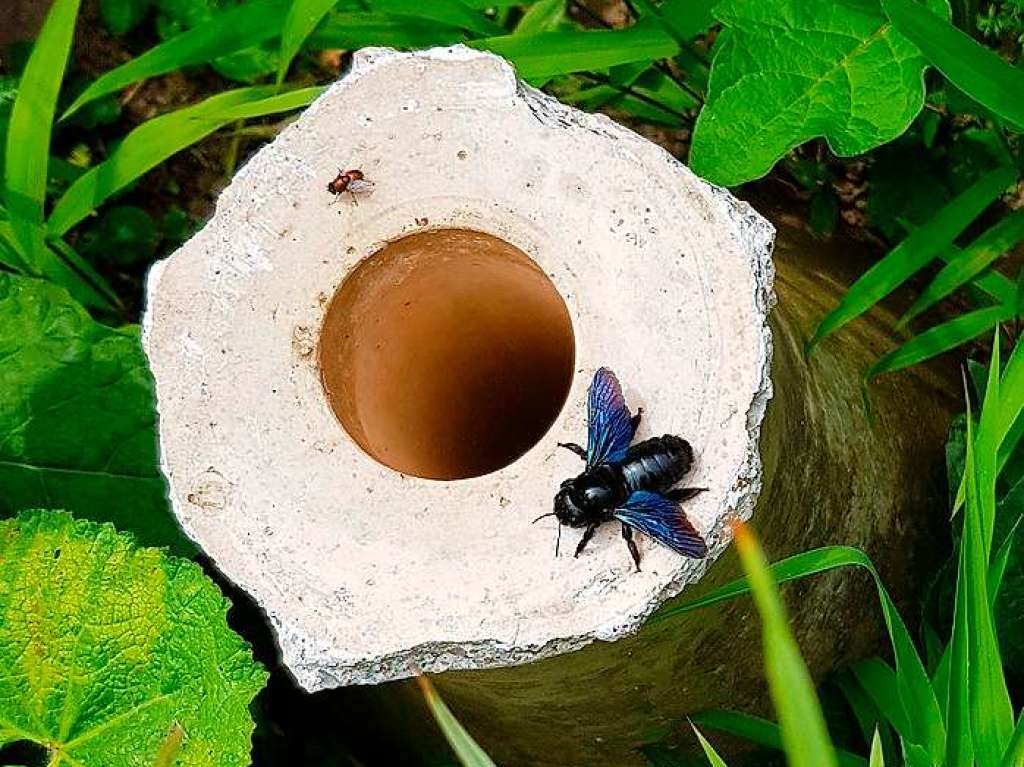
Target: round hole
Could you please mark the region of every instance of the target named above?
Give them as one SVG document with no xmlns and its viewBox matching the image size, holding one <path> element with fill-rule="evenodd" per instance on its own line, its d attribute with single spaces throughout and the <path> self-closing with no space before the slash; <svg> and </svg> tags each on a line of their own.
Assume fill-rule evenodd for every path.
<svg viewBox="0 0 1024 767">
<path fill-rule="evenodd" d="M 575 351 L 572 325 L 564 302 L 542 270 L 523 251 L 489 234 L 456 229 L 422 232 L 395 240 L 357 265 L 341 285 L 328 307 L 319 342 L 319 365 L 329 403 L 344 428 L 371 457 L 400 472 L 425 478 L 451 480 L 480 476 L 508 465 L 539 441 L 562 409 L 572 380 Z"/>
</svg>

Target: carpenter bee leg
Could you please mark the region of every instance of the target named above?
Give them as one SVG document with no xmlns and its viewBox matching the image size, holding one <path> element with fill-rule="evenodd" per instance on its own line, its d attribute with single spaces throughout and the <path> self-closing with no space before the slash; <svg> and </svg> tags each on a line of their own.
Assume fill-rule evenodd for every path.
<svg viewBox="0 0 1024 767">
<path fill-rule="evenodd" d="M 580 540 L 575 552 L 574 557 L 578 557 L 592 538 L 598 526 L 595 524 L 591 524 L 586 529 L 581 539 Z"/>
<path fill-rule="evenodd" d="M 347 190 L 349 194 L 354 205 L 358 207 L 359 205 L 357 197 L 355 193 L 356 192 L 350 191 L 352 190 Z"/>
<path fill-rule="evenodd" d="M 557 443 L 557 446 L 570 450 L 572 452 L 582 459 L 586 460 L 587 456 L 586 450 L 579 445 L 574 443 Z"/>
<path fill-rule="evenodd" d="M 637 573 L 641 571 L 640 564 L 640 557 L 638 549 L 632 535 L 632 529 L 624 523 L 621 526 L 621 530 L 622 536 L 626 543 L 635 565 Z"/>
<path fill-rule="evenodd" d="M 559 554 L 560 544 L 560 538 L 562 526 L 561 523 L 559 523 L 556 536 L 556 541 L 555 558 L 558 558 Z"/>
<path fill-rule="evenodd" d="M 638 408 L 636 414 L 633 415 L 631 419 L 631 424 L 633 435 L 635 436 L 640 424 L 643 412 L 643 408 Z"/>
<path fill-rule="evenodd" d="M 679 503 L 689 500 L 703 492 L 706 492 L 708 488 L 675 488 L 663 494 L 670 500 Z"/>
</svg>

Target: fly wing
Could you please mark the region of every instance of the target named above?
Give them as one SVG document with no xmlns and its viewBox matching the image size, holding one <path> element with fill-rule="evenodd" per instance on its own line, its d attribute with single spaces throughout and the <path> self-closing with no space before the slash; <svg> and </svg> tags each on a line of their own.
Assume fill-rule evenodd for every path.
<svg viewBox="0 0 1024 767">
<path fill-rule="evenodd" d="M 631 494 L 624 506 L 615 510 L 614 516 L 623 523 L 645 534 L 682 555 L 694 558 L 701 558 L 707 555 L 707 545 L 703 538 L 696 530 L 678 504 L 657 493 L 645 491 L 638 491 Z"/>
<path fill-rule="evenodd" d="M 630 414 L 625 402 L 621 387 L 615 375 L 610 369 L 602 367 L 597 370 L 589 390 L 588 407 L 588 439 L 587 462 L 589 468 L 605 462 L 623 461 L 633 436 L 633 431 Z"/>
<path fill-rule="evenodd" d="M 352 179 L 347 186 L 347 190 L 356 195 L 368 195 L 372 193 L 374 189 L 374 183 L 365 179 Z"/>
</svg>

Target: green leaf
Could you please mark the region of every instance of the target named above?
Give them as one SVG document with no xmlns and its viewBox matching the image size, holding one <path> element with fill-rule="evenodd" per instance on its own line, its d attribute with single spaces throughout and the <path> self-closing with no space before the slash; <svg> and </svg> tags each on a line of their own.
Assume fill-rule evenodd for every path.
<svg viewBox="0 0 1024 767">
<path fill-rule="evenodd" d="M 762 621 L 764 661 L 770 691 L 780 723 L 780 731 L 790 767 L 836 767 L 838 762 L 815 691 L 815 687 L 790 630 L 778 589 L 759 544 L 746 526 L 741 523 L 734 526 L 734 543 L 750 582 L 751 592 Z"/>
<path fill-rule="evenodd" d="M 945 266 L 920 295 L 900 321 L 901 325 L 906 323 L 969 281 L 988 267 L 1001 255 L 1024 239 L 1024 210 L 1016 210 L 1001 219 L 973 241 Z"/>
<path fill-rule="evenodd" d="M 691 718 L 693 723 L 733 735 L 765 747 L 781 750 L 784 748 L 781 732 L 778 725 L 766 719 L 734 711 L 710 710 L 695 714 Z M 839 749 L 837 756 L 840 767 L 865 767 L 867 761 L 854 754 Z"/>
<path fill-rule="evenodd" d="M 531 34 L 556 30 L 564 21 L 567 0 L 539 0 L 527 9 L 515 28 L 515 34 Z"/>
<path fill-rule="evenodd" d="M 239 120 L 292 110 L 307 104 L 322 92 L 323 88 L 306 88 L 275 95 L 273 86 L 256 86 L 226 92 L 213 96 L 198 104 L 147 121 L 129 133 L 106 161 L 91 169 L 76 181 L 56 204 L 48 222 L 50 236 L 61 236 L 87 216 L 109 197 L 169 157 L 226 125 Z"/>
<path fill-rule="evenodd" d="M 169 509 L 164 481 L 158 469 L 153 386 L 139 342 L 138 327 L 115 329 L 97 323 L 60 288 L 39 280 L 0 273 L 0 434 L 0 517 L 11 516 L 19 510 L 49 504 L 74 510 L 79 516 L 116 523 L 120 529 L 133 531 L 146 544 L 172 545 L 184 554 L 195 550 L 181 533 Z"/>
<path fill-rule="evenodd" d="M 851 670 L 861 687 L 881 714 L 884 721 L 892 726 L 901 735 L 911 735 L 911 728 L 899 692 L 899 688 L 895 672 L 882 659 L 872 658 L 853 665 Z"/>
<path fill-rule="evenodd" d="M 277 83 L 283 82 L 291 62 L 307 38 L 320 22 L 326 13 L 336 5 L 339 0 L 292 0 L 282 31 L 280 52 L 278 60 Z"/>
<path fill-rule="evenodd" d="M 1000 767 L 1024 767 L 1024 710 L 1019 717 L 1010 742 L 1003 760 Z"/>
<path fill-rule="evenodd" d="M 885 767 L 885 763 L 883 753 L 882 744 L 878 730 L 876 730 L 872 739 L 871 750 L 870 754 L 869 767 Z"/>
<path fill-rule="evenodd" d="M 463 767 L 497 767 L 494 763 L 457 720 L 425 675 L 419 674 L 417 678 L 428 707 Z"/>
<path fill-rule="evenodd" d="M 48 171 L 51 136 L 57 100 L 72 41 L 79 0 L 55 0 L 36 41 L 19 83 L 18 93 L 12 109 L 8 131 L 4 181 L 6 205 L 17 232 L 21 221 L 28 228 L 42 223 Z M 32 250 L 33 238 L 23 230 L 18 235 L 27 250 Z"/>
<path fill-rule="evenodd" d="M 706 32 L 715 23 L 714 8 L 718 0 L 666 0 L 659 8 L 660 15 L 678 41 L 688 41 Z"/>
<path fill-rule="evenodd" d="M 863 568 L 870 573 L 875 583 L 883 616 L 885 620 L 892 644 L 901 699 L 910 721 L 913 742 L 921 744 L 936 761 L 941 757 L 946 737 L 938 702 L 928 676 L 908 630 L 871 561 L 864 552 L 852 547 L 842 546 L 829 546 L 794 555 L 771 565 L 770 573 L 780 583 L 848 566 Z M 748 593 L 751 589 L 746 578 L 741 578 L 724 585 L 693 601 L 665 609 L 653 616 L 652 622 L 660 621 Z"/>
<path fill-rule="evenodd" d="M 393 16 L 377 13 L 330 13 L 309 38 L 309 46 L 314 49 L 344 48 L 351 49 L 369 46 L 387 46 L 410 49 L 453 44 L 463 41 L 464 34 L 459 28 L 442 26 L 431 21 L 409 17 Z"/>
<path fill-rule="evenodd" d="M 279 34 L 287 9 L 286 0 L 254 0 L 245 4 L 219 12 L 201 25 L 180 34 L 101 76 L 86 88 L 72 103 L 60 119 L 65 120 L 88 102 L 117 91 L 141 80 L 196 64 L 206 63 L 215 58 L 256 45 Z"/>
<path fill-rule="evenodd" d="M 247 644 L 230 630 L 225 617 L 230 604 L 196 564 L 150 548 L 137 548 L 131 536 L 118 534 L 113 527 L 75 519 L 66 512 L 36 510 L 0 524 L 0 692 L 0 745 L 24 739 L 47 747 L 51 765 L 66 764 L 75 767 L 142 767 L 172 763 L 181 767 L 248 766 L 252 725 L 248 704 L 263 687 L 267 675 L 253 659 Z"/>
<path fill-rule="evenodd" d="M 497 35 L 505 32 L 502 27 L 479 12 L 469 8 L 458 0 L 433 0 L 426 2 L 419 0 L 367 0 L 373 10 L 395 16 L 413 18 L 436 22 L 444 26 L 467 30 L 477 35 Z"/>
<path fill-rule="evenodd" d="M 727 767 L 725 762 L 706 739 L 697 727 L 691 723 L 694 732 L 706 756 L 711 767 Z"/>
<path fill-rule="evenodd" d="M 123 35 L 131 31 L 143 20 L 151 5 L 151 0 L 100 0 L 100 13 L 104 23 L 110 32 L 116 35 Z"/>
<path fill-rule="evenodd" d="M 957 347 L 989 331 L 999 323 L 1012 319 L 1016 313 L 1016 307 L 994 306 L 968 312 L 917 335 L 897 349 L 885 355 L 868 370 L 866 377 L 871 378 L 914 365 Z"/>
<path fill-rule="evenodd" d="M 97 226 L 82 237 L 82 252 L 95 260 L 125 265 L 151 261 L 155 253 L 160 238 L 155 222 L 149 214 L 140 208 L 132 206 L 116 206 L 104 211 Z"/>
<path fill-rule="evenodd" d="M 855 156 L 903 134 L 924 104 L 924 60 L 912 43 L 895 30 L 872 0 L 721 0 L 713 12 L 727 26 L 719 42 L 712 69 L 707 103 L 695 126 L 690 161 L 694 171 L 718 184 L 733 185 L 762 176 L 789 150 L 817 136 L 823 136 L 838 156 Z"/>
<path fill-rule="evenodd" d="M 1024 71 L 1003 61 L 998 54 L 982 45 L 944 19 L 937 16 L 913 0 L 882 0 L 882 6 L 896 28 L 917 46 L 931 64 L 941 71 L 946 78 L 976 101 L 1011 123 L 1019 127 L 1024 126 Z"/>
<path fill-rule="evenodd" d="M 543 32 L 529 35 L 510 35 L 480 39 L 466 43 L 472 47 L 488 50 L 512 61 L 520 77 L 527 79 L 541 78 L 590 70 L 600 70 L 619 65 L 639 61 L 648 62 L 673 56 L 679 52 L 678 42 L 657 23 L 647 23 L 643 21 L 624 29 L 608 30 Z"/>
<path fill-rule="evenodd" d="M 1013 168 L 1003 167 L 988 173 L 938 211 L 928 223 L 913 232 L 854 283 L 835 309 L 820 322 L 808 346 L 810 351 L 820 341 L 869 309 L 929 262 L 953 242 L 955 238 L 1011 184 L 1016 180 L 1016 172 Z"/>
</svg>

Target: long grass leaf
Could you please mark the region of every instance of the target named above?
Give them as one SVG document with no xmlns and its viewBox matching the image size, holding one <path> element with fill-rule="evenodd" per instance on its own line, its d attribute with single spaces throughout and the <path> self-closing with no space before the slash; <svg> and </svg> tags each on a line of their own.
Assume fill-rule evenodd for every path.
<svg viewBox="0 0 1024 767">
<path fill-rule="evenodd" d="M 772 565 L 771 572 L 778 582 L 789 581 L 841 567 L 853 566 L 867 570 L 874 580 L 882 612 L 892 643 L 901 697 L 910 722 L 912 733 L 909 739 L 925 748 L 933 760 L 938 761 L 944 752 L 946 736 L 939 705 L 929 678 L 908 630 L 870 559 L 860 549 L 844 546 L 830 546 L 795 555 Z M 659 621 L 748 593 L 750 588 L 747 578 L 741 578 L 724 585 L 694 601 L 665 609 L 651 620 Z"/>
<path fill-rule="evenodd" d="M 958 574 L 954 599 L 954 614 L 951 640 L 939 668 L 947 670 L 944 677 L 946 688 L 946 738 L 944 767 L 969 767 L 974 764 L 970 719 L 970 705 L 968 685 L 969 656 L 968 651 L 970 629 L 965 595 L 966 583 L 963 573 L 963 558 L 958 561 Z"/>
<path fill-rule="evenodd" d="M 536 33 L 555 30 L 565 18 L 566 0 L 539 0 L 528 8 L 516 25 L 514 33 L 519 35 Z"/>
<path fill-rule="evenodd" d="M 429 708 L 448 742 L 464 767 L 497 767 L 494 763 L 463 727 L 449 709 L 426 676 L 419 673 L 417 680 Z"/>
<path fill-rule="evenodd" d="M 46 18 L 21 77 L 9 120 L 4 173 L 5 198 L 12 224 L 27 250 L 35 246 L 28 234 L 30 228 L 42 223 L 47 181 L 52 130 L 58 96 L 71 46 L 80 0 L 55 0 Z"/>
<path fill-rule="evenodd" d="M 1012 319 L 1016 314 L 1016 308 L 999 305 L 976 310 L 958 316 L 917 335 L 895 350 L 883 356 L 867 371 L 866 378 L 872 378 L 887 373 L 894 372 L 919 363 L 955 348 L 989 331 L 999 323 Z"/>
<path fill-rule="evenodd" d="M 837 767 L 838 761 L 815 690 L 815 686 L 790 629 L 777 586 L 758 542 L 742 522 L 734 525 L 734 542 L 750 582 L 752 595 L 762 620 L 763 648 L 769 688 L 779 719 L 781 734 L 790 767 Z"/>
<path fill-rule="evenodd" d="M 292 110 L 307 104 L 322 92 L 322 88 L 308 88 L 272 96 L 273 86 L 257 86 L 218 94 L 196 105 L 167 114 L 144 123 L 127 135 L 115 152 L 104 162 L 91 169 L 70 186 L 54 208 L 48 223 L 51 236 L 61 236 L 87 216 L 109 197 L 164 160 L 220 128 L 238 120 Z"/>
<path fill-rule="evenodd" d="M 286 0 L 255 0 L 218 12 L 202 24 L 179 34 L 151 48 L 139 56 L 97 78 L 71 104 L 60 119 L 66 119 L 87 103 L 119 90 L 139 81 L 188 66 L 205 63 L 217 57 L 250 47 L 275 37 L 280 33 L 287 9 Z"/>
<path fill-rule="evenodd" d="M 904 324 L 926 310 L 983 271 L 1002 254 L 1024 239 L 1024 210 L 1016 210 L 1006 216 L 963 249 L 960 253 L 941 270 L 915 301 L 899 323 Z"/>
<path fill-rule="evenodd" d="M 681 41 L 688 41 L 707 31 L 715 22 L 713 9 L 719 0 L 665 0 L 660 9 L 660 15 L 677 39 Z"/>
<path fill-rule="evenodd" d="M 1011 738 L 1014 724 L 1013 714 L 997 641 L 988 587 L 988 546 L 991 540 L 985 528 L 988 523 L 986 507 L 995 505 L 995 483 L 982 475 L 989 469 L 994 472 L 995 446 L 980 435 L 975 439 L 970 409 L 968 405 L 966 473 L 967 481 L 964 532 L 961 544 L 961 572 L 967 626 L 967 686 L 972 741 L 975 757 L 981 765 L 998 765 Z M 998 396 L 999 365 L 997 344 L 992 363 L 993 371 L 986 394 L 986 410 L 999 407 Z M 987 414 L 983 411 L 981 421 L 984 429 Z"/>
<path fill-rule="evenodd" d="M 779 750 L 785 749 L 779 725 L 764 718 L 733 711 L 721 710 L 709 710 L 694 714 L 691 718 L 692 722 L 706 729 L 713 729 L 736 736 L 755 744 Z M 837 755 L 840 767 L 866 767 L 866 760 L 855 754 L 839 749 Z"/>
<path fill-rule="evenodd" d="M 468 7 L 459 0 L 431 0 L 427 2 L 420 0 L 368 0 L 372 10 L 392 15 L 419 19 L 465 30 L 481 36 L 504 34 L 504 30 L 500 25 L 477 11 Z"/>
<path fill-rule="evenodd" d="M 1017 533 L 1024 518 L 1022 513 L 1015 521 L 993 558 L 989 571 L 988 587 L 990 604 L 994 610 L 995 606 L 1010 557 L 1014 552 Z M 1024 478 L 1020 481 L 1024 484 Z"/>
<path fill-rule="evenodd" d="M 1024 125 L 1024 70 L 1012 66 L 1000 58 L 998 54 L 979 43 L 947 21 L 929 10 L 927 6 L 910 0 L 882 0 L 882 6 L 897 30 L 915 44 L 932 65 L 936 67 L 951 82 L 975 100 L 996 114 L 1019 127 Z"/>
<path fill-rule="evenodd" d="M 448 27 L 432 21 L 417 18 L 376 13 L 337 12 L 330 13 L 308 38 L 308 46 L 314 49 L 341 48 L 353 49 L 368 46 L 386 46 L 409 49 L 454 44 L 463 40 L 466 34 L 457 27 Z"/>
<path fill-rule="evenodd" d="M 543 78 L 589 70 L 601 70 L 615 66 L 639 61 L 648 62 L 676 55 L 679 51 L 679 43 L 658 24 L 640 22 L 628 28 L 612 30 L 568 31 L 541 32 L 529 35 L 508 35 L 474 40 L 468 45 L 497 53 L 513 62 L 520 77 L 527 79 Z"/>
<path fill-rule="evenodd" d="M 277 82 L 281 83 L 284 79 L 291 62 L 305 41 L 327 13 L 337 4 L 338 0 L 292 0 L 281 34 L 281 42 L 278 65 Z"/>
<path fill-rule="evenodd" d="M 882 742 L 878 730 L 876 730 L 872 739 L 869 762 L 869 767 L 885 767 L 885 762 L 883 753 Z"/>
<path fill-rule="evenodd" d="M 726 763 L 713 747 L 706 739 L 697 727 L 691 723 L 694 732 L 706 756 L 711 767 L 727 767 Z"/>
<path fill-rule="evenodd" d="M 835 309 L 826 316 L 818 326 L 808 346 L 809 351 L 823 339 L 863 313 L 895 289 L 934 258 L 946 247 L 1017 178 L 1016 169 L 1009 167 L 1001 167 L 987 173 L 942 208 L 924 225 L 912 232 L 898 245 L 854 283 Z"/>
<path fill-rule="evenodd" d="M 1019 717 L 1010 742 L 1000 766 L 1001 767 L 1024 767 L 1024 711 L 1022 711 Z"/>
<path fill-rule="evenodd" d="M 884 720 L 891 724 L 899 734 L 909 736 L 912 732 L 900 693 L 895 671 L 879 658 L 872 658 L 858 663 L 850 668 L 861 687 L 881 713 Z"/>
</svg>

